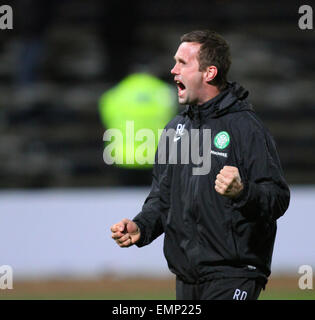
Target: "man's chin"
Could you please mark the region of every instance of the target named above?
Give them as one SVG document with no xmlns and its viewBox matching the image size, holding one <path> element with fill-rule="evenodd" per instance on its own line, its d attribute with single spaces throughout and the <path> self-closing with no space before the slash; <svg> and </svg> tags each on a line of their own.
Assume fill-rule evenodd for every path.
<svg viewBox="0 0 315 320">
<path fill-rule="evenodd" d="M 178 100 L 179 104 L 183 105 L 187 104 L 187 99 L 180 97 L 178 97 Z"/>
</svg>

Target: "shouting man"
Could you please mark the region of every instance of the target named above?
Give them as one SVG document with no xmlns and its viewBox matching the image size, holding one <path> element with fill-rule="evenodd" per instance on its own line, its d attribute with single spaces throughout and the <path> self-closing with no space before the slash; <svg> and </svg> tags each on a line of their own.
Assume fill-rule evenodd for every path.
<svg viewBox="0 0 315 320">
<path fill-rule="evenodd" d="M 132 221 L 126 218 L 111 227 L 112 237 L 120 247 L 128 247 L 134 244 L 141 247 L 149 244 L 164 232 L 164 252 L 169 268 L 176 276 L 176 299 L 257 299 L 265 285 L 271 272 L 271 262 L 277 226 L 275 221 L 286 212 L 289 204 L 290 193 L 282 171 L 274 140 L 253 111 L 251 104 L 247 101 L 248 91 L 236 83 L 227 81 L 227 74 L 231 63 L 229 47 L 225 40 L 215 32 L 205 30 L 191 32 L 182 36 L 180 45 L 175 55 L 175 64 L 171 72 L 177 85 L 179 103 L 187 105 L 186 109 L 169 123 L 165 129 L 180 129 L 180 134 L 190 136 L 194 128 L 200 131 L 200 146 L 204 144 L 202 131 L 211 129 L 211 141 L 206 141 L 210 145 L 211 169 L 207 174 L 192 175 L 193 163 L 183 164 L 160 163 L 156 161 L 153 171 L 153 180 L 151 190 L 139 214 Z M 170 139 L 168 147 L 172 144 L 180 144 L 181 139 Z M 180 146 L 176 150 L 180 153 Z"/>
</svg>

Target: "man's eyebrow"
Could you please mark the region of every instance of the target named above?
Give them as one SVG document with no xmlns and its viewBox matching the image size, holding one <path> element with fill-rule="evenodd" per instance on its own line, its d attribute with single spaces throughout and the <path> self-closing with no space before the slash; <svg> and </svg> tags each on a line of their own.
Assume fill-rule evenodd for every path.
<svg viewBox="0 0 315 320">
<path fill-rule="evenodd" d="M 180 61 L 178 62 L 186 63 L 186 61 L 184 59 L 180 58 L 176 58 L 176 56 L 173 57 L 175 61 Z"/>
</svg>

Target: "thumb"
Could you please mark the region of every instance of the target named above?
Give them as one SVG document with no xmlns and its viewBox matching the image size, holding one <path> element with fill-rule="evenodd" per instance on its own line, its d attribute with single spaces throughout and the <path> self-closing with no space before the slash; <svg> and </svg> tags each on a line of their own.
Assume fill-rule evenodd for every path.
<svg viewBox="0 0 315 320">
<path fill-rule="evenodd" d="M 125 218 L 123 219 L 119 222 L 117 226 L 118 226 L 118 230 L 121 232 L 123 232 L 126 228 L 126 227 L 130 221 L 129 219 Z"/>
</svg>

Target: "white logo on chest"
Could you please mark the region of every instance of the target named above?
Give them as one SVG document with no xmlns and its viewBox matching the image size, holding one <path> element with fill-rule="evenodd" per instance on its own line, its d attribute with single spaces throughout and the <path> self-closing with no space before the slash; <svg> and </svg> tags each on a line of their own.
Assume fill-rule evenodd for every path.
<svg viewBox="0 0 315 320">
<path fill-rule="evenodd" d="M 186 124 L 178 124 L 176 130 L 176 132 L 174 138 L 174 142 L 178 141 L 184 133 L 185 125 Z"/>
</svg>

